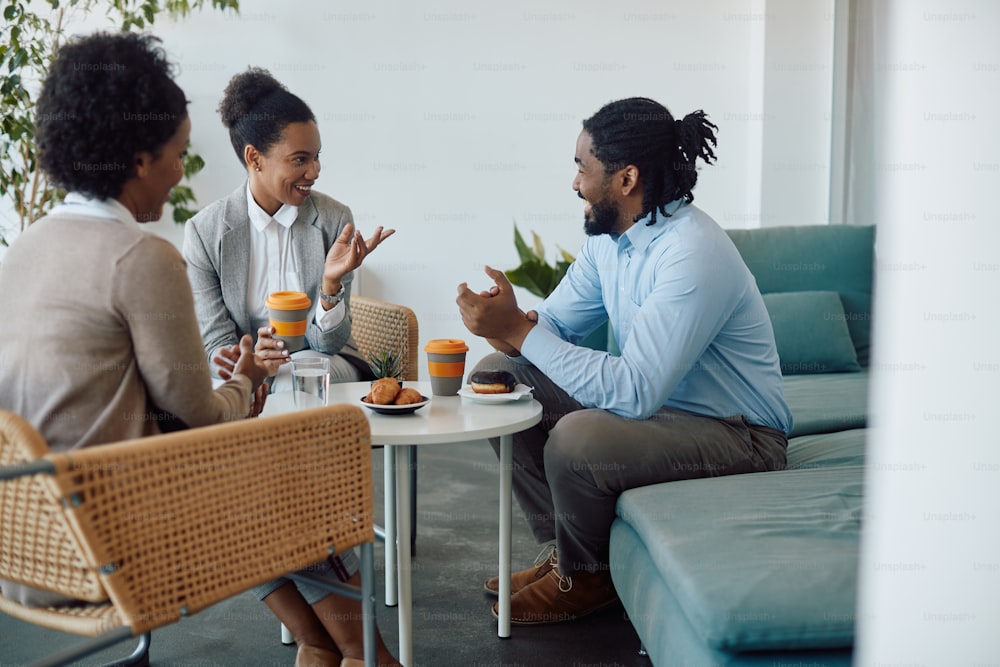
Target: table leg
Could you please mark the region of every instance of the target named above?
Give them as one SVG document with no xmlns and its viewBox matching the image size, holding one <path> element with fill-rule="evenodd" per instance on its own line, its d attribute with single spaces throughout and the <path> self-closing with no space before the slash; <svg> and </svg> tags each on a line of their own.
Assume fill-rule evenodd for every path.
<svg viewBox="0 0 1000 667">
<path fill-rule="evenodd" d="M 398 560 L 398 595 L 399 661 L 406 667 L 413 665 L 412 652 L 413 641 L 412 634 L 412 603 L 410 537 L 410 526 L 407 518 L 410 514 L 410 477 L 408 473 L 408 446 L 393 446 L 396 466 L 396 531 L 395 549 Z"/>
<path fill-rule="evenodd" d="M 361 556 L 361 590 L 363 641 L 363 654 L 365 665 L 377 665 L 377 657 L 375 596 L 374 543 L 368 542 L 360 546 Z"/>
<path fill-rule="evenodd" d="M 395 458 L 394 448 L 386 446 L 383 450 L 384 454 L 384 503 L 385 525 L 385 605 L 389 607 L 396 606 L 397 602 L 397 549 L 396 545 L 397 529 Z"/>
<path fill-rule="evenodd" d="M 498 616 L 498 638 L 510 638 L 511 614 L 511 563 L 512 497 L 512 434 L 502 435 L 500 440 L 499 541 L 499 587 Z"/>
</svg>

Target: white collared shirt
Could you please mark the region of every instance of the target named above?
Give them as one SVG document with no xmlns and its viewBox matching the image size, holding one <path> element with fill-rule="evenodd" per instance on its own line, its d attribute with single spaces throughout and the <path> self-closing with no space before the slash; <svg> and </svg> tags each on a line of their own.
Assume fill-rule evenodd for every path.
<svg viewBox="0 0 1000 667">
<path fill-rule="evenodd" d="M 276 291 L 304 291 L 300 267 L 292 239 L 294 231 L 292 226 L 298 215 L 298 207 L 283 204 L 272 216 L 266 213 L 254 199 L 248 183 L 247 188 L 247 203 L 251 227 L 250 242 L 250 259 L 247 289 L 247 309 L 254 332 L 259 328 L 268 324 L 268 310 L 265 303 L 269 294 Z M 344 318 L 347 309 L 342 302 L 329 310 L 324 310 L 319 304 L 319 294 L 310 295 L 315 308 L 314 321 L 323 332 L 338 325 Z"/>
<path fill-rule="evenodd" d="M 120 202 L 114 198 L 102 199 L 93 198 L 79 192 L 68 192 L 62 203 L 57 205 L 50 211 L 48 215 L 57 215 L 61 213 L 80 215 L 117 220 L 126 224 L 139 225 L 132 213 Z"/>
</svg>

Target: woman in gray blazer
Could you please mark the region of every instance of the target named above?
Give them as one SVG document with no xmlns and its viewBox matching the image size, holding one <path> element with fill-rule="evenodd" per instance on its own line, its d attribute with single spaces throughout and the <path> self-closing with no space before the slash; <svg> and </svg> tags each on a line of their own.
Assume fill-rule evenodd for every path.
<svg viewBox="0 0 1000 667">
<path fill-rule="evenodd" d="M 227 196 L 207 206 L 187 223 L 183 248 L 207 357 L 212 360 L 219 348 L 229 346 L 247 332 L 254 336 L 256 353 L 267 359 L 288 360 L 289 353 L 269 325 L 265 300 L 271 292 L 288 290 L 305 292 L 315 306 L 307 328 L 305 356 L 318 353 L 331 357 L 331 381 L 352 381 L 369 378 L 366 360 L 362 359 L 351 336 L 350 297 L 353 273 L 379 244 L 395 232 L 378 227 L 367 241 L 355 227 L 349 207 L 312 189 L 320 171 L 320 136 L 315 117 L 307 105 L 263 69 L 252 68 L 230 79 L 219 110 L 237 156 L 247 172 L 247 180 Z M 287 383 L 287 367 L 280 372 L 276 382 Z"/>
<path fill-rule="evenodd" d="M 233 193 L 199 211 L 186 225 L 183 249 L 207 358 L 211 359 L 246 333 L 255 336 L 255 355 L 269 362 L 287 363 L 290 354 L 268 323 L 267 296 L 275 291 L 301 291 L 311 298 L 315 307 L 307 325 L 306 346 L 297 356 L 322 355 L 330 357 L 331 381 L 353 381 L 372 377 L 351 336 L 350 296 L 353 273 L 379 244 L 395 232 L 378 227 L 367 241 L 355 227 L 349 207 L 312 189 L 320 171 L 320 137 L 315 117 L 307 105 L 263 69 L 252 68 L 233 77 L 227 86 L 219 110 L 237 156 L 248 177 Z M 361 603 L 283 578 L 260 586 L 254 591 L 292 633 L 299 647 L 295 665 L 351 665 L 362 656 Z M 317 565 L 330 575 L 358 585 L 357 556 L 350 552 Z M 399 665 L 379 636 L 377 641 L 379 665 Z M 291 381 L 284 365 L 272 382 L 272 390 Z"/>
</svg>

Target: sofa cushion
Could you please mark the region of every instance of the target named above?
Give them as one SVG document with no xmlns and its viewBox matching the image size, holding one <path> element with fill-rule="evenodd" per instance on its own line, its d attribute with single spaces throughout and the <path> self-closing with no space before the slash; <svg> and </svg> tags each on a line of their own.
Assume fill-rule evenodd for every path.
<svg viewBox="0 0 1000 667">
<path fill-rule="evenodd" d="M 793 426 L 790 437 L 866 427 L 867 423 L 869 370 L 856 373 L 836 373 L 812 375 L 792 375 L 783 377 L 785 399 L 793 415 Z"/>
<path fill-rule="evenodd" d="M 853 651 L 851 647 L 791 650 L 779 649 L 741 653 L 723 651 L 709 646 L 692 627 L 681 604 L 665 583 L 654 561 L 650 549 L 627 522 L 617 518 L 612 524 L 609 560 L 612 579 L 628 617 L 648 654 L 648 661 L 640 664 L 665 665 L 669 667 L 796 667 L 852 667 Z"/>
<path fill-rule="evenodd" d="M 848 225 L 804 225 L 727 231 L 756 280 L 761 293 L 800 291 L 836 291 L 842 299 L 846 323 L 850 331 L 860 365 L 868 366 L 870 349 L 875 227 Z"/>
<path fill-rule="evenodd" d="M 632 489 L 621 495 L 617 507 L 618 517 L 630 525 L 646 547 L 660 575 L 697 634 L 711 647 L 732 652 L 847 647 L 853 645 L 863 466 L 842 466 L 673 482 Z"/>
<path fill-rule="evenodd" d="M 796 292 L 779 292 L 764 294 L 763 298 L 771 320 L 783 375 L 825 373 L 860 370 L 854 345 L 852 341 L 839 293 L 831 291 L 800 291 Z"/>
<path fill-rule="evenodd" d="M 864 465 L 867 429 L 852 429 L 838 432 L 803 436 L 790 439 L 788 443 L 786 469 L 808 469 L 822 467 Z"/>
</svg>

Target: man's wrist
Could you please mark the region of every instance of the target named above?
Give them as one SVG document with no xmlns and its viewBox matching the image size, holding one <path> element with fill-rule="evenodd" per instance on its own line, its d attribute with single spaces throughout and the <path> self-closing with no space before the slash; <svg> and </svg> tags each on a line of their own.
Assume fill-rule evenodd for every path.
<svg viewBox="0 0 1000 667">
<path fill-rule="evenodd" d="M 511 337 L 507 338 L 505 342 L 519 354 L 527 336 L 536 325 L 537 324 L 528 320 L 524 320 L 524 322 L 518 326 L 517 330 Z"/>
</svg>

